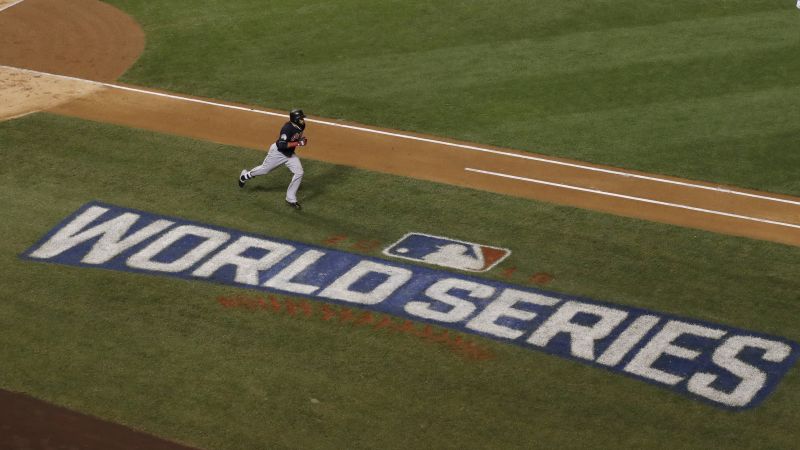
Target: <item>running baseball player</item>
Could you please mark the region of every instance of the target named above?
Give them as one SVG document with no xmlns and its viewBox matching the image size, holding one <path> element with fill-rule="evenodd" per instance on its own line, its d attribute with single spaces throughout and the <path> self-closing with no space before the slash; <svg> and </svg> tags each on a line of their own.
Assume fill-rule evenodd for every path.
<svg viewBox="0 0 800 450">
<path fill-rule="evenodd" d="M 305 116 L 301 108 L 290 111 L 289 121 L 285 123 L 281 129 L 279 137 L 276 142 L 272 144 L 262 164 L 250 170 L 242 170 L 238 182 L 239 187 L 243 188 L 246 182 L 256 176 L 267 174 L 277 167 L 284 164 L 292 172 L 293 176 L 286 193 L 286 201 L 289 206 L 297 210 L 302 209 L 296 195 L 304 173 L 301 162 L 295 152 L 296 147 L 306 146 L 308 140 L 303 135 L 305 124 Z"/>
</svg>

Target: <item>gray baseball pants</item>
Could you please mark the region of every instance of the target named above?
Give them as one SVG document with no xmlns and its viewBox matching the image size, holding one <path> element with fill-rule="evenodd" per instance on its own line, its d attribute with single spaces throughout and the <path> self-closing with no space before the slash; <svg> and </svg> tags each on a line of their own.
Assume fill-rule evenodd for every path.
<svg viewBox="0 0 800 450">
<path fill-rule="evenodd" d="M 293 203 L 297 203 L 297 192 L 302 180 L 304 171 L 300 160 L 295 153 L 290 157 L 286 156 L 277 149 L 277 145 L 273 143 L 270 147 L 268 152 L 262 164 L 249 171 L 250 176 L 258 176 L 267 174 L 280 165 L 285 165 L 292 172 L 293 176 L 286 193 L 286 201 Z"/>
</svg>

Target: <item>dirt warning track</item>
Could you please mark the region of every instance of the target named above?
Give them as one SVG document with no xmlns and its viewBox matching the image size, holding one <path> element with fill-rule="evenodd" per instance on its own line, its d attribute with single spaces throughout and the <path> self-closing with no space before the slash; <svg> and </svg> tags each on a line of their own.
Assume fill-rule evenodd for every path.
<svg viewBox="0 0 800 450">
<path fill-rule="evenodd" d="M 336 164 L 593 210 L 635 218 L 800 246 L 800 199 L 583 163 L 495 147 L 443 140 L 435 137 L 385 130 L 320 118 L 310 118 L 308 133 L 312 145 L 302 150 L 303 157 Z M 274 139 L 273 133 L 285 120 L 285 112 L 194 97 L 107 82 L 124 71 L 123 66 L 132 64 L 131 57 L 143 48 L 141 31 L 131 19 L 114 18 L 113 37 L 104 42 L 103 34 L 80 27 L 65 28 L 64 33 L 79 34 L 64 38 L 64 42 L 82 42 L 82 46 L 100 48 L 91 60 L 76 58 L 63 68 L 40 54 L 28 62 L 21 56 L 27 52 L 13 49 L 0 52 L 0 77 L 6 77 L 6 85 L 19 86 L 9 77 L 46 79 L 51 84 L 69 85 L 74 94 L 46 106 L 32 105 L 33 110 L 43 109 L 58 114 L 173 134 L 231 145 L 265 150 Z M 107 13 L 108 6 L 94 0 L 27 0 L 0 14 L 0 28 L 36 12 L 47 17 L 43 4 L 69 8 L 80 2 L 83 15 Z M 25 27 L 18 27 L 12 46 L 25 46 L 32 51 L 45 54 L 52 51 L 45 45 L 30 42 L 41 38 L 33 21 Z M 108 53 L 128 31 L 133 45 L 128 44 L 120 57 L 100 58 Z M 241 168 L 231 167 L 232 177 Z"/>
<path fill-rule="evenodd" d="M 146 449 L 155 450 L 191 450 L 191 448 L 183 445 L 151 436 L 121 425 L 115 424 L 44 402 L 25 395 L 0 389 L 0 449 L 38 449 L 47 450 L 54 449 L 111 450 Z"/>
</svg>

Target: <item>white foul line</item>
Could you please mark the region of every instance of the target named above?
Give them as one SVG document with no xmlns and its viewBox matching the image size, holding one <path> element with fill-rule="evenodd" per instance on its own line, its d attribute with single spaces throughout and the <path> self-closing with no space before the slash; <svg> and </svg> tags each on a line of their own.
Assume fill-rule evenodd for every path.
<svg viewBox="0 0 800 450">
<path fill-rule="evenodd" d="M 588 171 L 605 173 L 630 178 L 634 178 L 692 188 L 701 189 L 777 202 L 787 203 L 800 206 L 800 201 L 796 201 L 768 196 L 738 191 L 717 187 L 701 185 L 620 171 L 566 162 L 528 155 L 523 155 L 468 145 L 388 132 L 366 128 L 316 120 L 306 119 L 310 122 L 384 135 L 400 138 L 436 144 L 481 152 L 529 160 L 545 163 L 570 167 Z"/>
<path fill-rule="evenodd" d="M 388 136 L 398 138 L 423 142 L 481 152 L 557 165 L 565 166 L 584 170 L 611 174 L 629 178 L 634 178 L 692 188 L 701 189 L 777 202 L 785 203 L 800 206 L 800 201 L 791 200 L 716 187 L 696 184 L 614 170 L 555 160 L 539 157 L 506 152 L 468 145 L 408 135 L 314 119 L 306 119 L 307 122 Z M 171 94 L 164 93 L 114 84 L 89 80 L 66 76 L 0 65 L 2 67 L 33 73 L 47 75 L 71 80 L 96 84 L 111 88 L 188 102 L 272 116 L 285 117 L 286 113 L 278 113 L 247 107 L 237 106 Z"/>
<path fill-rule="evenodd" d="M 7 5 L 1 6 L 0 7 L 0 12 L 1 12 L 24 1 L 25 0 L 18 0 L 16 1 L 11 3 Z"/>
<path fill-rule="evenodd" d="M 683 209 L 746 220 L 787 227 L 800 229 L 800 225 L 775 221 L 713 210 L 666 202 L 614 193 L 593 189 L 558 183 L 494 172 L 471 168 L 465 168 L 466 171 L 478 173 L 533 183 L 563 188 L 624 199 L 641 202 Z"/>
</svg>

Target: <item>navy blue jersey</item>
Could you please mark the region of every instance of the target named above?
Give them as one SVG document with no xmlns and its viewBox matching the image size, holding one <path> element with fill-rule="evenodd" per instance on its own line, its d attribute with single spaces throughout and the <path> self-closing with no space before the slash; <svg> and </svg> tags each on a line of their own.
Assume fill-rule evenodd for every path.
<svg viewBox="0 0 800 450">
<path fill-rule="evenodd" d="M 290 148 L 287 144 L 290 142 L 296 142 L 303 138 L 303 130 L 291 122 L 286 122 L 281 129 L 279 138 L 275 143 L 279 151 L 289 158 L 294 154 L 294 148 Z"/>
</svg>

